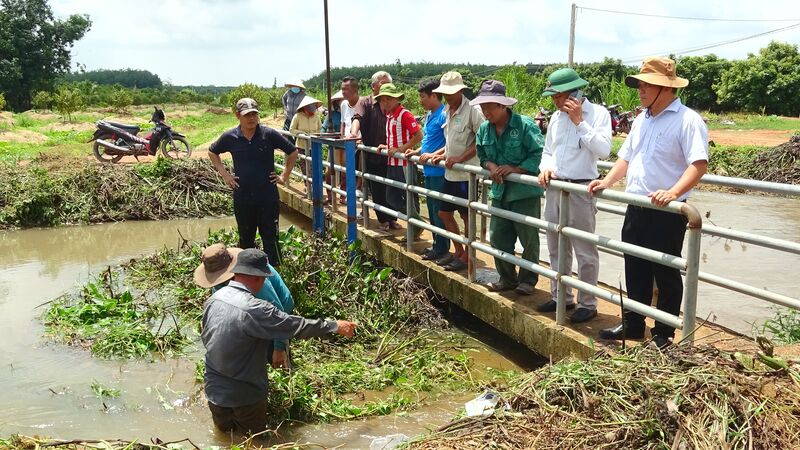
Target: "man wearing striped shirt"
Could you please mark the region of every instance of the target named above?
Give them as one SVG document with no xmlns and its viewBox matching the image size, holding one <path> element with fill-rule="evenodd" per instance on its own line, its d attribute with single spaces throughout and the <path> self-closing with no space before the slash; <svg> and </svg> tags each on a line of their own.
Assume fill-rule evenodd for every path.
<svg viewBox="0 0 800 450">
<path fill-rule="evenodd" d="M 377 148 L 382 149 L 388 149 L 389 155 L 387 163 L 387 178 L 404 183 L 406 182 L 404 170 L 408 163 L 405 159 L 393 157 L 396 152 L 402 154 L 407 150 L 413 148 L 422 141 L 423 133 L 413 114 L 402 106 L 401 102 L 405 96 L 393 83 L 388 83 L 381 86 L 378 94 L 375 98 L 379 101 L 381 109 L 386 115 L 386 132 L 387 142 Z M 412 211 L 407 211 L 406 204 L 406 190 L 387 186 L 386 200 L 391 208 L 413 218 L 419 219 L 419 200 L 417 194 L 413 194 Z M 421 233 L 422 229 L 417 229 L 415 233 L 416 238 Z"/>
</svg>

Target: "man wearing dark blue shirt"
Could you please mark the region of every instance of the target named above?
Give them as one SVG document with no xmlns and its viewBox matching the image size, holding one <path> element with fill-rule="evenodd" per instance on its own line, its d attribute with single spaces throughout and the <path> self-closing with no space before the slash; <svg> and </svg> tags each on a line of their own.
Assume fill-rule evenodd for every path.
<svg viewBox="0 0 800 450">
<path fill-rule="evenodd" d="M 240 125 L 225 132 L 210 147 L 208 153 L 210 160 L 225 181 L 233 190 L 234 212 L 240 236 L 239 247 L 244 249 L 255 247 L 255 235 L 257 230 L 262 238 L 264 249 L 273 265 L 279 267 L 281 259 L 277 238 L 279 215 L 279 201 L 277 184 L 287 184 L 297 157 L 294 145 L 278 132 L 259 123 L 258 106 L 254 99 L 244 98 L 236 103 L 236 115 Z M 274 171 L 274 153 L 275 149 L 280 149 L 287 155 L 284 173 L 279 177 Z M 235 175 L 228 172 L 221 160 L 220 153 L 231 152 Z"/>
</svg>

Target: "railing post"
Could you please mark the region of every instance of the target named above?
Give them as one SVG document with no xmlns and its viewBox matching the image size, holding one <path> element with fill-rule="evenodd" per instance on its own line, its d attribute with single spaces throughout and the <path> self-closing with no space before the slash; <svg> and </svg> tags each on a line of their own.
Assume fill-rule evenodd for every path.
<svg viewBox="0 0 800 450">
<path fill-rule="evenodd" d="M 406 214 L 408 221 L 407 220 L 406 239 L 406 250 L 410 253 L 414 251 L 414 227 L 410 221 L 414 207 L 413 194 L 409 189 L 410 185 L 415 184 L 415 180 L 416 164 L 409 160 L 406 160 L 406 165 L 404 166 L 405 174 L 405 180 Z"/>
<path fill-rule="evenodd" d="M 311 152 L 312 162 L 312 194 L 313 214 L 312 223 L 313 231 L 320 235 L 324 235 L 325 231 L 323 203 L 322 199 L 323 195 L 322 156 L 322 145 L 320 141 L 312 140 L 312 148 Z"/>
<path fill-rule="evenodd" d="M 334 215 L 338 214 L 339 209 L 338 204 L 338 198 L 339 194 L 334 191 L 334 187 L 338 187 L 339 172 L 335 170 L 335 150 L 333 145 L 328 146 L 329 153 L 328 157 L 329 165 L 328 171 L 329 170 L 331 175 L 330 180 L 331 187 L 330 188 L 330 204 L 332 212 Z"/>
<path fill-rule="evenodd" d="M 346 214 L 347 216 L 347 238 L 348 244 L 354 243 L 357 239 L 357 200 L 355 192 L 356 190 L 356 181 L 355 146 L 355 142 L 350 140 L 345 143 L 346 192 L 347 208 Z"/>
<path fill-rule="evenodd" d="M 686 272 L 683 299 L 683 313 L 682 336 L 681 343 L 692 344 L 695 338 L 694 334 L 696 323 L 696 309 L 700 258 L 701 244 L 701 227 L 688 227 L 688 248 Z"/>
<path fill-rule="evenodd" d="M 468 261 L 468 278 L 470 282 L 474 282 L 476 277 L 476 269 L 475 265 L 476 257 L 476 251 L 472 244 L 475 242 L 477 233 L 477 217 L 476 210 L 470 205 L 477 200 L 478 177 L 475 173 L 469 173 L 468 192 L 468 218 L 467 237 L 468 241 L 467 245 Z"/>
<path fill-rule="evenodd" d="M 311 162 L 310 160 L 311 156 L 307 150 L 304 155 L 303 162 L 305 169 L 305 177 L 311 177 L 312 172 L 311 167 Z M 308 179 L 303 180 L 303 181 L 307 199 L 311 200 L 313 197 L 312 190 L 308 189 L 311 184 Z"/>
<path fill-rule="evenodd" d="M 362 211 L 363 217 L 362 217 L 364 229 L 368 229 L 370 219 L 369 208 L 364 202 L 368 199 L 369 185 L 369 181 L 362 177 Z M 367 172 L 366 167 L 366 150 L 362 149 L 359 154 L 360 166 L 362 174 Z"/>
<path fill-rule="evenodd" d="M 487 217 L 485 214 L 481 214 L 481 224 L 480 228 L 481 240 L 483 242 L 487 242 Z M 488 194 L 489 190 L 485 184 L 483 184 L 483 178 L 479 178 L 478 181 L 480 183 L 481 195 L 481 203 L 488 205 L 489 203 L 488 198 Z M 478 187 L 476 184 L 476 188 Z"/>
<path fill-rule="evenodd" d="M 556 316 L 556 321 L 558 325 L 563 325 L 566 321 L 566 287 L 562 279 L 563 276 L 568 276 L 567 269 L 570 262 L 567 258 L 570 243 L 569 238 L 562 232 L 563 228 L 568 226 L 569 214 L 569 191 L 559 190 L 559 200 L 558 253 L 557 281 Z"/>
</svg>

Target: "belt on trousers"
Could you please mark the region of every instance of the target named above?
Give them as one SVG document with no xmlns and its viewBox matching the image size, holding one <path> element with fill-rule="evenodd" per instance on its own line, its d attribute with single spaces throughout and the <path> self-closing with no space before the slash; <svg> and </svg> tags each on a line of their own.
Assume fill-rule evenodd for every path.
<svg viewBox="0 0 800 450">
<path fill-rule="evenodd" d="M 578 184 L 587 183 L 593 181 L 593 179 L 563 179 L 554 178 L 558 181 L 563 181 L 565 182 Z"/>
</svg>

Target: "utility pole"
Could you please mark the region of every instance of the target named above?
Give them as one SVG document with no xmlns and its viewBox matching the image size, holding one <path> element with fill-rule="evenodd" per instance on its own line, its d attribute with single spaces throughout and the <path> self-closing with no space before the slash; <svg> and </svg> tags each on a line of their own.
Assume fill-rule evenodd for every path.
<svg viewBox="0 0 800 450">
<path fill-rule="evenodd" d="M 331 88 L 331 81 L 330 58 L 329 33 L 328 10 L 328 1 L 324 0 L 324 10 L 325 32 L 325 40 L 326 62 L 326 81 L 325 85 L 327 93 L 327 103 L 329 118 L 332 113 Z M 330 161 L 334 161 L 332 157 Z"/>
<path fill-rule="evenodd" d="M 576 10 L 577 8 L 575 3 L 572 3 L 571 8 L 571 22 L 570 26 L 569 47 L 568 63 L 568 67 L 573 67 L 574 61 L 574 52 L 575 36 L 576 14 Z"/>
</svg>

